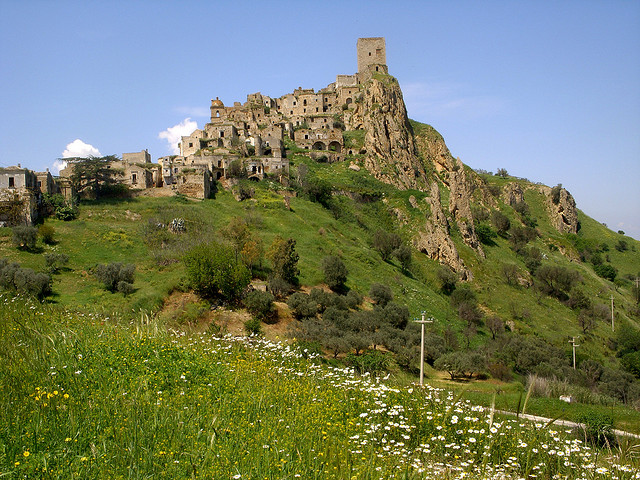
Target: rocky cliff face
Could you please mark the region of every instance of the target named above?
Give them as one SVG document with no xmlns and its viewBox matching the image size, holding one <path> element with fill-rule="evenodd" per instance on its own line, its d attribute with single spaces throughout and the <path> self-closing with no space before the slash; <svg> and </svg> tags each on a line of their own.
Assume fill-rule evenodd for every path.
<svg viewBox="0 0 640 480">
<path fill-rule="evenodd" d="M 392 76 L 382 76 L 375 78 L 364 84 L 361 101 L 354 104 L 353 111 L 345 115 L 345 123 L 348 129 L 365 129 L 364 148 L 366 152 L 365 166 L 377 179 L 401 189 L 425 189 L 427 185 L 427 174 L 417 154 L 412 130 L 408 118 L 400 87 Z"/>
<path fill-rule="evenodd" d="M 452 156 L 441 135 L 430 126 L 424 125 L 416 138 L 416 142 L 419 154 L 423 157 L 426 164 L 431 164 L 445 185 L 450 188 L 449 207 L 449 212 L 457 224 L 464 242 L 473 249 L 484 259 L 485 255 L 475 231 L 471 207 L 471 196 L 475 188 L 473 180 L 469 178 L 461 161 Z"/>
<path fill-rule="evenodd" d="M 454 243 L 449 234 L 449 224 L 442 208 L 439 189 L 437 183 L 433 182 L 431 186 L 430 193 L 429 202 L 431 210 L 431 217 L 426 220 L 424 231 L 420 231 L 414 240 L 414 246 L 432 259 L 437 261 L 442 264 L 446 265 L 459 274 L 462 280 L 470 280 L 472 277 L 471 273 L 465 266 L 459 255 Z"/>
<path fill-rule="evenodd" d="M 546 186 L 540 186 L 540 191 L 546 196 L 546 206 L 549 213 L 551 222 L 560 233 L 570 233 L 577 234 L 579 225 L 575 200 L 567 190 L 559 186 L 551 188 Z"/>
</svg>

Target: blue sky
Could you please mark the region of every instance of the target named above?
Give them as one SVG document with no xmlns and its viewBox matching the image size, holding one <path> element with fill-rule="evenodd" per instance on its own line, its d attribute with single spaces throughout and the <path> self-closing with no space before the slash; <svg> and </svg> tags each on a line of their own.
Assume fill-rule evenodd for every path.
<svg viewBox="0 0 640 480">
<path fill-rule="evenodd" d="M 553 186 L 561 182 L 575 197 L 579 208 L 596 219 L 640 239 L 640 1 L 393 1 L 252 2 L 176 1 L 60 1 L 0 0 L 0 166 L 20 164 L 36 170 L 53 167 L 56 160 L 77 146 L 105 155 L 149 149 L 153 159 L 172 152 L 168 141 L 160 133 L 178 125 L 202 127 L 207 122 L 209 101 L 217 96 L 228 105 L 258 91 L 271 96 L 281 96 L 299 86 L 319 89 L 334 81 L 336 75 L 356 72 L 355 44 L 358 37 L 386 36 L 389 71 L 401 82 L 410 118 L 433 125 L 444 137 L 452 153 L 474 168 L 492 171 L 505 167 L 511 174 Z"/>
</svg>

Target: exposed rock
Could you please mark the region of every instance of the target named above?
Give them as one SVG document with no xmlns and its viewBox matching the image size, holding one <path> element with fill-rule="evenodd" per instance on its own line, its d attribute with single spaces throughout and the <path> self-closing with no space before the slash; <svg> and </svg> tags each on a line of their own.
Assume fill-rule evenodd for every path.
<svg viewBox="0 0 640 480">
<path fill-rule="evenodd" d="M 464 166 L 460 160 L 456 159 L 453 167 L 449 173 L 449 185 L 450 189 L 449 204 L 449 211 L 456 221 L 464 242 L 478 253 L 482 258 L 486 257 L 475 231 L 472 212 L 471 213 L 470 201 L 473 187 L 468 180 Z"/>
<path fill-rule="evenodd" d="M 356 104 L 354 112 L 345 118 L 348 129 L 355 129 L 359 126 L 365 130 L 364 147 L 366 151 L 365 166 L 377 179 L 401 189 L 425 189 L 427 176 L 423 165 L 418 157 L 401 90 L 396 79 L 390 76 L 385 76 L 381 79 L 374 78 L 365 84 L 363 90 L 362 101 Z"/>
<path fill-rule="evenodd" d="M 524 202 L 524 192 L 521 187 L 518 183 L 513 182 L 505 185 L 502 195 L 503 201 L 507 204 L 513 207 L 516 204 Z"/>
<path fill-rule="evenodd" d="M 409 202 L 413 209 L 414 208 L 418 208 L 418 203 L 415 197 L 416 196 L 411 195 L 409 198 Z"/>
<path fill-rule="evenodd" d="M 546 186 L 539 186 L 540 190 L 546 197 L 546 206 L 549 213 L 551 222 L 558 231 L 562 233 L 568 233 L 577 234 L 579 227 L 579 223 L 575 201 L 571 194 L 566 189 L 559 187 L 550 188 Z"/>
<path fill-rule="evenodd" d="M 352 162 L 351 162 L 348 168 L 354 171 L 360 171 L 360 167 Z"/>
<path fill-rule="evenodd" d="M 452 170 L 455 161 L 444 141 L 443 137 L 430 125 L 422 125 L 416 136 L 416 145 L 419 153 L 428 164 L 432 164 L 438 174 L 444 170 L 448 172 Z"/>
<path fill-rule="evenodd" d="M 463 262 L 458 253 L 454 243 L 449 234 L 449 225 L 441 205 L 439 188 L 435 181 L 431 186 L 431 192 L 429 200 L 431 211 L 431 218 L 426 221 L 425 230 L 420 232 L 414 240 L 414 246 L 432 259 L 448 266 L 458 273 L 463 280 L 470 280 L 472 277 L 471 272 L 467 270 Z"/>
</svg>

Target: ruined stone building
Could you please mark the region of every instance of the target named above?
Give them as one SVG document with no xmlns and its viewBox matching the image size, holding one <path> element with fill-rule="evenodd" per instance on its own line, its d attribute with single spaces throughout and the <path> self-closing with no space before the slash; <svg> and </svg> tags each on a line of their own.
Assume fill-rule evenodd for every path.
<svg viewBox="0 0 640 480">
<path fill-rule="evenodd" d="M 230 177 L 232 171 L 244 170 L 249 179 L 260 180 L 268 176 L 278 181 L 289 174 L 289 166 L 285 146 L 305 151 L 312 158 L 330 162 L 343 161 L 346 156 L 357 154 L 352 148 L 345 148 L 344 133 L 346 118 L 362 100 L 363 84 L 377 74 L 387 74 L 385 40 L 381 37 L 357 39 L 357 59 L 358 71 L 352 75 L 337 75 L 335 82 L 320 90 L 298 88 L 290 93 L 274 99 L 259 92 L 248 95 L 245 103 L 236 102 L 228 107 L 218 98 L 211 101 L 209 122 L 202 128 L 182 137 L 179 147 L 180 154 L 162 157 L 154 164 L 147 150 L 133 153 L 124 153 L 121 160 L 111 162 L 110 167 L 118 171 L 117 180 L 133 189 L 163 188 L 195 198 L 208 198 L 214 181 Z M 49 193 L 61 193 L 68 199 L 75 195 L 70 179 L 73 172 L 73 160 L 69 158 L 67 167 L 60 171 L 60 176 L 54 180 L 47 171 L 36 174 L 25 169 L 4 169 L 0 179 L 0 191 L 19 188 L 23 185 Z"/>
<path fill-rule="evenodd" d="M 4 168 L 0 168 L 0 226 L 10 226 L 23 224 L 28 225 L 32 224 L 38 215 L 38 207 L 41 201 L 41 196 L 38 175 L 29 169 L 23 168 L 19 164 L 16 166 L 12 166 Z"/>
</svg>

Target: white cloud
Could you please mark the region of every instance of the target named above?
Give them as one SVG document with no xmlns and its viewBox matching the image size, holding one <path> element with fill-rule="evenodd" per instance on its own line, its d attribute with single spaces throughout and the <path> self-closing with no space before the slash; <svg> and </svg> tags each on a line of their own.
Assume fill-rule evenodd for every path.
<svg viewBox="0 0 640 480">
<path fill-rule="evenodd" d="M 68 165 L 64 158 L 75 158 L 73 157 L 85 158 L 91 156 L 95 156 L 99 157 L 102 156 L 98 149 L 91 145 L 86 143 L 79 139 L 77 139 L 66 145 L 66 147 L 62 154 L 62 158 L 54 161 L 52 168 L 52 172 L 56 175 L 58 175 L 60 170 L 64 169 Z"/>
<path fill-rule="evenodd" d="M 179 150 L 178 145 L 181 141 L 181 137 L 189 135 L 198 128 L 196 121 L 192 121 L 191 118 L 187 118 L 178 124 L 168 128 L 158 134 L 158 137 L 167 141 L 173 154 L 179 154 Z"/>
<path fill-rule="evenodd" d="M 68 144 L 62 154 L 62 158 L 69 158 L 78 157 L 83 158 L 91 156 L 102 156 L 98 149 L 91 145 L 86 143 L 79 139 L 77 139 L 72 142 Z"/>
</svg>

